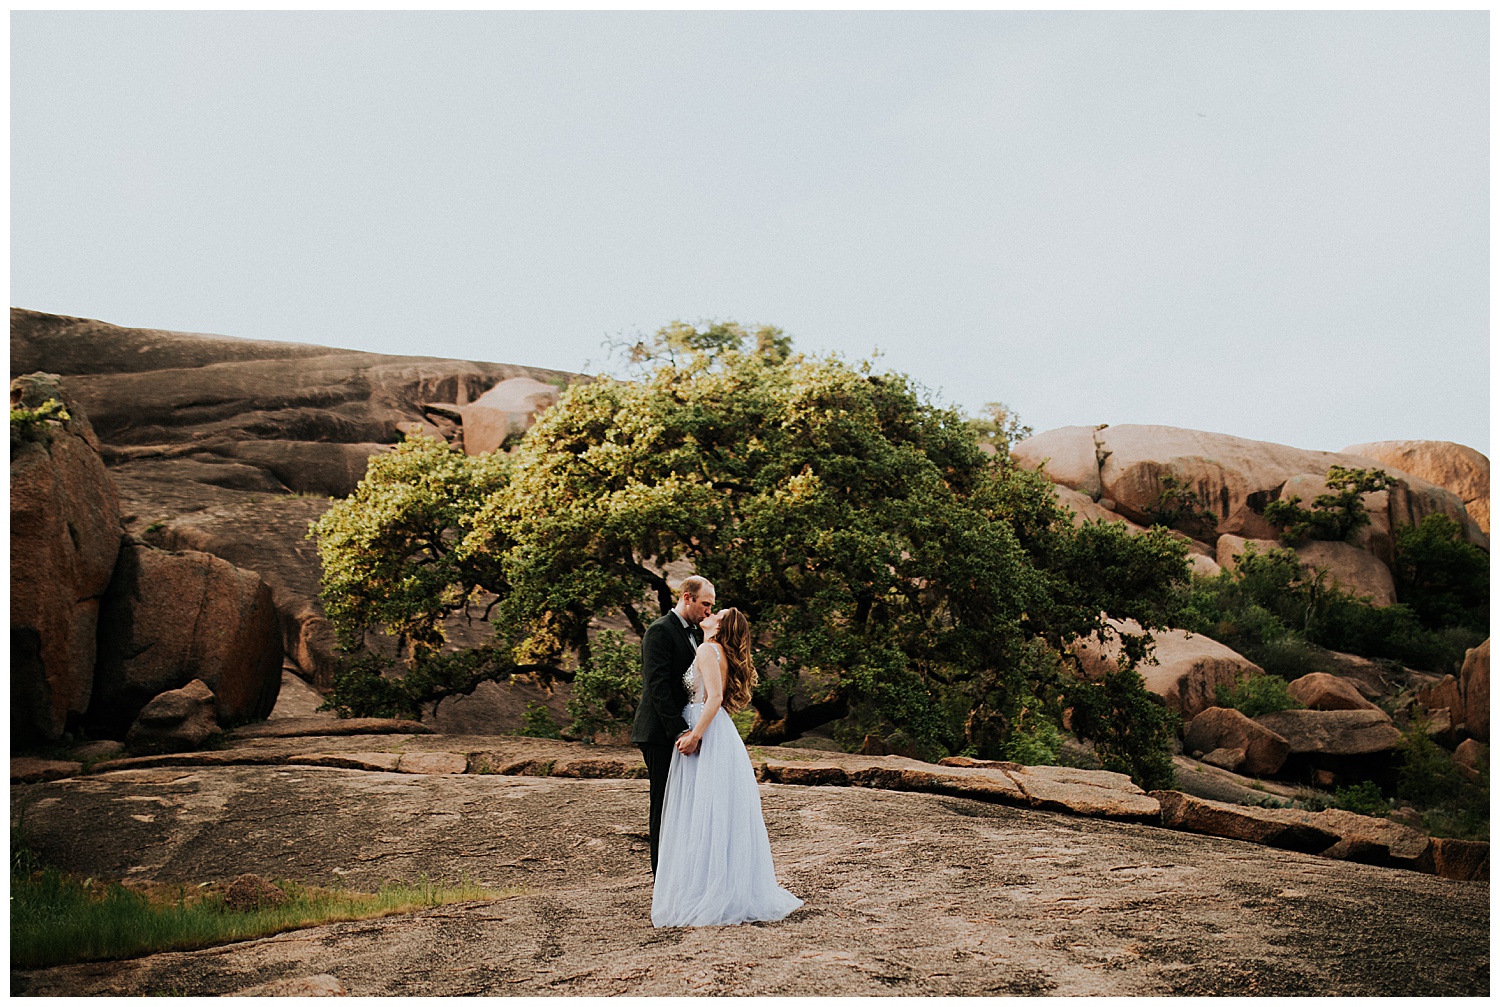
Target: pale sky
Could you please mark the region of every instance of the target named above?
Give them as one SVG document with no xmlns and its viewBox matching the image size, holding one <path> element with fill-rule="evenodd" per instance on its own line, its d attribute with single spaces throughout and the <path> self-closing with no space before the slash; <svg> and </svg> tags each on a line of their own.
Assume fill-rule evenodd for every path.
<svg viewBox="0 0 1500 1007">
<path fill-rule="evenodd" d="M 1429 437 L 1489 449 L 1488 13 L 448 13 L 16 13 L 12 14 L 12 304 L 126 325 L 599 371 L 606 337 L 651 331 L 672 320 L 727 319 L 781 325 L 803 350 L 880 358 L 962 409 L 1002 399 L 1039 431 L 1069 424 L 1157 422 L 1329 450 L 1362 441 Z"/>
</svg>

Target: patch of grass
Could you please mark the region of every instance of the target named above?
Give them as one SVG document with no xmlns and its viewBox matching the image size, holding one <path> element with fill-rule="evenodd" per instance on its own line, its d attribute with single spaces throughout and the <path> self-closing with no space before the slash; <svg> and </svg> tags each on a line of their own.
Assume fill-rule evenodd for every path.
<svg viewBox="0 0 1500 1007">
<path fill-rule="evenodd" d="M 415 883 L 387 882 L 375 893 L 327 889 L 282 882 L 277 885 L 290 897 L 285 905 L 246 911 L 226 910 L 222 886 L 159 885 L 143 890 L 68 875 L 51 867 L 25 874 L 11 874 L 11 951 L 13 968 L 37 968 L 73 962 L 127 958 L 167 950 L 190 950 L 332 922 L 377 918 L 456 902 L 497 899 L 522 893 L 522 889 L 492 890 L 466 880 L 448 886 L 421 879 Z"/>
</svg>

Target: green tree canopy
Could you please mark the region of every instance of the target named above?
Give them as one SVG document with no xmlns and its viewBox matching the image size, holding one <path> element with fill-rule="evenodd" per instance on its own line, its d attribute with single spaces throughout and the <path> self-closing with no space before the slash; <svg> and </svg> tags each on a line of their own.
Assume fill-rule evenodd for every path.
<svg viewBox="0 0 1500 1007">
<path fill-rule="evenodd" d="M 563 667 L 590 659 L 590 621 L 605 612 L 622 612 L 637 632 L 674 603 L 664 568 L 684 560 L 717 585 L 720 604 L 745 610 L 757 632 L 757 658 L 767 683 L 756 696 L 756 737 L 772 741 L 860 706 L 935 747 L 995 751 L 1023 698 L 1056 686 L 1027 679 L 1029 640 L 1056 651 L 1079 633 L 1106 632 L 1102 613 L 1162 626 L 1187 572 L 1184 544 L 1163 528 L 1134 537 L 1115 524 L 1072 525 L 1043 476 L 981 451 L 969 419 L 929 401 L 905 376 L 792 353 L 780 330 L 674 324 L 631 348 L 639 380 L 604 378 L 574 385 L 540 418 L 508 458 L 467 459 L 433 440 L 415 439 L 373 462 L 357 493 L 328 512 L 316 529 L 325 563 L 330 616 L 351 631 L 378 624 L 420 646 L 433 646 L 441 618 L 481 590 L 498 596 L 492 617 L 519 663 Z M 833 685 L 803 709 L 776 707 L 773 688 L 806 673 Z"/>
</svg>

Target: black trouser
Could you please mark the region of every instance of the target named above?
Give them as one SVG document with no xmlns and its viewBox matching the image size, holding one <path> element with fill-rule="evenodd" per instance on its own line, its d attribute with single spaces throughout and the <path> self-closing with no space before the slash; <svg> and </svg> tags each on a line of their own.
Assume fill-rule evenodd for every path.
<svg viewBox="0 0 1500 1007">
<path fill-rule="evenodd" d="M 647 742 L 637 744 L 643 755 L 650 783 L 649 838 L 651 868 L 654 875 L 658 861 L 659 834 L 668 776 L 674 746 L 674 742 L 654 743 Z"/>
</svg>

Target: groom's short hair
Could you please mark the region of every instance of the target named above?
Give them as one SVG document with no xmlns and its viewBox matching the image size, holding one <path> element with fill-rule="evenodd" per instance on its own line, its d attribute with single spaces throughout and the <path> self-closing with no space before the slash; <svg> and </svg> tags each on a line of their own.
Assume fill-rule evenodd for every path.
<svg viewBox="0 0 1500 1007">
<path fill-rule="evenodd" d="M 699 597 L 704 588 L 710 586 L 710 582 L 705 578 L 694 575 L 687 578 L 681 583 L 679 591 L 680 597 L 691 596 L 695 598 Z"/>
</svg>

